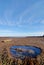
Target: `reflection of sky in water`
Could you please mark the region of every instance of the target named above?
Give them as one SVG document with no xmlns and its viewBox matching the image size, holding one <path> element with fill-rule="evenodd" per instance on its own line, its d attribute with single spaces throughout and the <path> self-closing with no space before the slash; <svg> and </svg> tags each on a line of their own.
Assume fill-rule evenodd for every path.
<svg viewBox="0 0 44 65">
<path fill-rule="evenodd" d="M 35 57 L 41 53 L 41 49 L 33 46 L 12 46 L 10 49 L 11 54 L 14 56 L 19 56 L 17 57 L 26 56 Z M 19 52 L 14 49 L 18 48 L 16 49 L 22 49 L 23 51 L 24 52 Z M 27 52 L 28 50 L 29 52 Z M 25 50 L 27 51 L 24 51 Z M 30 51 L 31 51 L 32 52 L 30 52 Z"/>
</svg>

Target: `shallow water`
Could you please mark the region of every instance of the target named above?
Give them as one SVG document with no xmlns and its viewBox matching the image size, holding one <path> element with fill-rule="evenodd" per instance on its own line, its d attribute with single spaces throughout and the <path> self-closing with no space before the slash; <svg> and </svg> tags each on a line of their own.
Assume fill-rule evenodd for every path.
<svg viewBox="0 0 44 65">
<path fill-rule="evenodd" d="M 12 56 L 17 57 L 22 57 L 22 58 L 26 56 L 33 57 L 35 57 L 41 53 L 41 49 L 37 47 L 33 46 L 12 46 L 10 49 L 10 51 L 12 55 Z M 17 51 L 16 49 L 20 50 L 22 51 Z"/>
</svg>

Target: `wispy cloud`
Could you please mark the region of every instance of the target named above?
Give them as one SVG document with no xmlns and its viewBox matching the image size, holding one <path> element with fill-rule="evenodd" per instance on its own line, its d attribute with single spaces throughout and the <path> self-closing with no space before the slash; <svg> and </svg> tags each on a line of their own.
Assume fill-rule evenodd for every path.
<svg viewBox="0 0 44 65">
<path fill-rule="evenodd" d="M 0 33 L 11 33 L 13 31 L 7 30 L 0 30 Z"/>
<path fill-rule="evenodd" d="M 20 22 L 25 24 L 27 21 L 28 24 L 39 23 L 41 19 L 36 20 L 34 19 L 38 17 L 37 12 L 39 8 L 40 7 L 37 7 L 42 5 L 44 1 L 39 1 L 35 3 L 24 11 L 20 16 L 19 20 Z M 26 16 L 28 17 L 26 21 L 26 18 L 25 20 Z M 32 13 L 33 12 L 31 11 L 35 11 L 35 13 Z M 30 15 L 31 12 L 32 14 Z M 40 14 L 39 16 L 41 16 Z M 37 10 L 37 11 L 36 12 L 36 10 Z M 28 14 L 29 15 L 27 15 L 27 14 Z M 24 19 L 24 17 L 25 17 L 25 18 Z"/>
<path fill-rule="evenodd" d="M 40 23 L 44 25 L 44 20 L 41 20 Z"/>
<path fill-rule="evenodd" d="M 1 32 L 0 32 L 0 35 L 8 35 L 9 36 L 9 35 L 12 35 L 12 36 L 19 36 L 20 35 L 20 36 L 26 36 L 26 35 L 41 35 L 44 34 L 44 8 L 43 9 L 44 1 L 43 0 L 39 0 L 39 1 L 36 0 L 36 1 L 34 1 L 34 3 L 30 3 L 30 5 L 28 5 L 27 3 L 25 4 L 24 6 L 22 2 L 22 6 L 20 2 L 18 3 L 18 1 L 16 1 L 18 4 L 15 6 L 15 4 L 12 7 L 11 6 L 8 6 L 8 8 L 7 7 L 4 9 L 4 11 L 2 10 L 3 11 L 3 16 L 2 15 L 0 16 L 1 18 L 0 18 L 0 26 L 2 27 L 0 29 L 2 29 L 2 30 L 0 30 Z M 5 27 L 7 27 L 7 30 L 3 30 L 3 29 L 6 29 Z M 25 33 L 25 32 L 29 32 L 29 33 Z M 27 7 L 26 4 L 29 6 Z M 4 25 L 4 28 L 3 28 L 3 25 Z M 23 1 L 24 3 L 26 3 Z M 10 9 L 9 7 L 11 7 Z M 23 9 L 22 7 L 24 7 Z M 10 26 L 10 28 L 8 26 Z M 37 31 L 39 31 L 38 33 Z M 22 33 L 20 33 L 21 31 Z M 20 3 L 20 5 L 19 4 Z M 14 7 L 12 8 L 12 7 Z M 10 30 L 10 29 L 12 29 Z M 18 29 L 16 30 L 16 29 Z M 12 4 L 11 4 L 12 5 Z M 20 5 L 21 5 L 21 6 Z M 26 6 L 26 7 L 25 6 Z M 21 11 L 22 10 L 22 11 Z M 43 12 L 42 11 L 43 11 Z M 2 26 L 1 25 L 2 25 Z M 2 29 L 3 28 L 3 29 Z M 9 28 L 9 29 L 8 28 Z M 22 32 L 23 31 L 23 32 Z M 33 31 L 34 31 L 34 32 Z"/>
<path fill-rule="evenodd" d="M 43 36 L 44 34 L 44 32 L 32 32 L 28 33 L 30 32 L 25 33 L 21 33 L 17 32 L 19 33 L 15 32 L 17 33 L 6 30 L 1 30 L 0 35 L 1 37 L 6 36 L 18 37 L 22 37 L 29 36 Z"/>
<path fill-rule="evenodd" d="M 40 21 L 36 20 L 36 21 L 32 19 L 35 19 L 36 15 L 35 17 L 36 14 L 34 14 L 33 15 L 32 10 L 35 9 L 43 3 L 44 2 L 38 1 L 40 2 L 37 2 L 30 6 L 26 9 L 25 8 L 24 12 L 20 12 L 22 13 L 18 15 L 19 20 L 13 20 L 12 17 L 13 19 L 13 15 L 15 11 L 15 8 L 14 10 L 12 9 L 8 9 L 4 11 L 4 13 L 3 18 L 4 16 L 3 20 L 0 20 L 0 25 L 15 26 L 23 27 L 23 24 L 25 27 L 25 23 L 29 24 L 36 23 L 34 22 L 38 23 Z M 32 15 L 28 15 L 31 13 L 32 13 Z M 17 19 L 17 15 L 16 18 Z M 25 17 L 25 18 L 24 19 L 24 17 Z M 29 18 L 26 18 L 27 17 Z M 26 19 L 27 19 L 27 20 L 26 21 Z"/>
</svg>

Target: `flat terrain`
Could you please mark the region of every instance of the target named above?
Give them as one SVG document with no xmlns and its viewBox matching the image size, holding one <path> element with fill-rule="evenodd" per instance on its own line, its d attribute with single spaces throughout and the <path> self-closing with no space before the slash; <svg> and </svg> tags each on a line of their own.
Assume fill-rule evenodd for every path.
<svg viewBox="0 0 44 65">
<path fill-rule="evenodd" d="M 23 38 L 19 37 L 20 38 L 16 37 L 18 38 L 10 37 L 0 37 L 0 53 L 1 51 L 4 47 L 7 48 L 9 54 L 10 56 L 10 47 L 16 45 L 27 45 L 40 47 L 43 51 L 44 49 L 44 37 L 21 37 Z"/>
</svg>

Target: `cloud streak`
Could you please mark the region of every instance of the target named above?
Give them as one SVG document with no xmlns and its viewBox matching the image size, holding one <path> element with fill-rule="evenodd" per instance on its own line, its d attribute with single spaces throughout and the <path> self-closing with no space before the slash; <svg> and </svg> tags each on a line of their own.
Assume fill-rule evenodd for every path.
<svg viewBox="0 0 44 65">
<path fill-rule="evenodd" d="M 41 6 L 43 4 L 44 1 L 39 1 L 39 2 L 37 2 L 30 7 L 26 9 L 20 16 L 19 20 L 21 22 L 23 21 L 24 25 L 27 22 L 28 24 L 39 23 L 41 20 L 40 18 L 38 20 L 33 20 L 38 17 L 38 15 L 36 14 L 37 12 L 36 9 L 40 8 L 38 6 Z M 34 14 L 31 12 L 35 10 L 36 12 Z M 23 19 L 26 16 L 28 17 L 27 20 L 26 19 Z M 30 16 L 29 14 L 32 13 L 32 15 Z M 39 16 L 41 16 L 40 14 Z M 41 11 L 39 10 L 39 11 Z M 27 15 L 28 14 L 28 15 Z M 29 16 L 29 17 L 28 16 Z"/>
<path fill-rule="evenodd" d="M 19 33 L 15 32 L 17 33 L 7 30 L 0 30 L 1 31 L 0 34 L 1 37 L 7 37 L 5 36 L 9 37 L 7 36 L 12 37 L 20 37 L 31 36 L 43 36 L 44 32 L 32 32 L 28 33 L 30 32 L 26 33 Z"/>
<path fill-rule="evenodd" d="M 17 6 L 14 5 L 14 6 L 12 6 L 12 7 L 11 6 L 8 6 L 8 8 L 5 8 L 5 10 L 4 11 L 2 10 L 3 11 L 3 16 L 1 15 L 2 17 L 0 18 L 0 26 L 2 26 L 3 29 L 3 26 L 4 26 L 4 29 L 6 29 L 6 28 L 10 27 L 8 30 L 4 30 L 2 29 L 3 31 L 0 30 L 3 33 L 4 32 L 4 36 L 6 34 L 7 35 L 8 32 L 8 35 L 10 35 L 10 32 L 12 36 L 12 33 L 13 33 L 13 35 L 17 35 L 17 34 L 21 36 L 22 35 L 23 36 L 24 35 L 25 36 L 25 35 L 42 35 L 44 33 L 44 30 L 43 30 L 44 29 L 44 12 L 41 11 L 44 11 L 43 6 L 44 6 L 44 1 L 43 0 L 42 1 L 40 0 L 40 1 L 37 1 L 29 5 L 27 3 L 28 7 L 25 7 L 26 5 L 25 2 L 24 2 L 25 5 L 24 6 L 22 5 L 22 6 L 20 6 L 22 4 L 20 3 L 20 5 L 19 5 L 19 3 L 17 2 L 18 3 Z M 32 32 L 33 30 L 35 33 L 25 33 L 25 32 L 30 32 L 30 31 Z M 9 29 L 14 29 L 12 31 L 9 31 Z M 19 31 L 23 31 L 24 33 L 21 33 Z M 22 8 L 22 6 L 26 8 Z M 15 33 L 15 30 L 17 33 Z M 39 32 L 36 32 L 36 31 L 39 31 Z M 17 29 L 17 32 L 16 29 Z M 14 7 L 12 8 L 12 7 Z M 21 10 L 23 10 L 21 11 Z M 12 31 L 14 31 L 12 32 Z M 11 7 L 11 8 L 10 7 Z M 0 29 L 1 29 L 1 28 Z M 14 33 L 13 32 L 14 32 Z M 19 32 L 19 33 L 18 32 Z"/>
<path fill-rule="evenodd" d="M 4 16 L 4 20 L 2 20 L 0 21 L 0 25 L 7 25 L 7 26 L 19 26 L 19 27 L 22 27 L 24 25 L 25 26 L 26 24 L 25 23 L 27 23 L 27 24 L 32 24 L 35 23 L 35 22 L 38 23 L 40 19 L 39 20 L 32 20 L 35 19 L 35 14 L 34 15 L 32 14 L 31 16 L 26 14 L 30 14 L 32 10 L 36 8 L 41 5 L 41 3 L 44 3 L 40 1 L 40 2 L 37 2 L 25 10 L 24 10 L 24 12 L 21 13 L 20 15 L 18 16 L 19 20 L 12 20 L 12 17 L 15 11 L 15 9 L 13 10 L 12 9 L 9 9 L 9 10 L 5 10 L 3 17 Z M 27 16 L 25 17 L 25 16 Z M 26 17 L 28 17 L 26 18 Z M 26 20 L 26 19 L 28 19 Z M 17 18 L 17 17 L 16 17 Z M 25 17 L 25 18 L 24 17 Z M 42 21 L 43 22 L 43 21 Z"/>
</svg>

